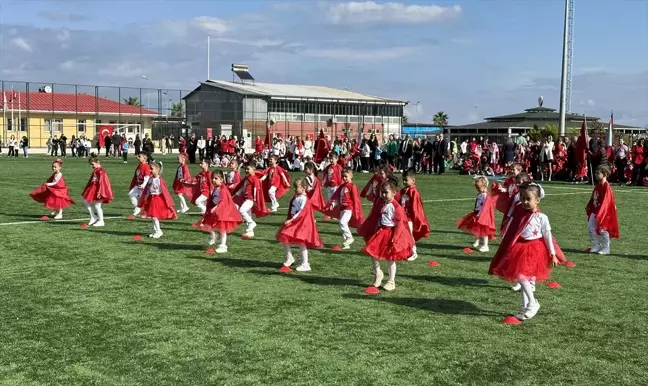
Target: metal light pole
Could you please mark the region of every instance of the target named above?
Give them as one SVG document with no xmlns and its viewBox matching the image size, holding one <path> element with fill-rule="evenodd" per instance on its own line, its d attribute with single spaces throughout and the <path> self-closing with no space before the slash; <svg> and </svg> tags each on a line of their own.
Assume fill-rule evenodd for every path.
<svg viewBox="0 0 648 386">
<path fill-rule="evenodd" d="M 147 101 L 146 108 L 149 109 L 150 109 L 149 102 L 150 104 L 150 94 L 147 90 Z M 148 86 L 148 80 L 149 80 L 147 76 L 143 75 L 142 78 L 146 80 Z"/>
<path fill-rule="evenodd" d="M 565 126 L 567 98 L 568 65 L 569 61 L 569 27 L 570 3 L 574 0 L 565 0 L 564 26 L 563 37 L 562 69 L 561 74 L 560 108 L 559 135 L 564 137 L 566 128 Z"/>
</svg>

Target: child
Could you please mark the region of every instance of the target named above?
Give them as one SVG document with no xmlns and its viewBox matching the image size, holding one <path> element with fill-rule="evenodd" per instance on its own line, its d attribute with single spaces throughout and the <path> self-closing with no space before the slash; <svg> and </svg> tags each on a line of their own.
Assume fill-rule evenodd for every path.
<svg viewBox="0 0 648 386">
<path fill-rule="evenodd" d="M 269 165 L 260 178 L 263 185 L 263 192 L 265 201 L 271 203 L 271 212 L 277 212 L 279 207 L 278 198 L 282 197 L 288 190 L 290 186 L 290 177 L 286 171 L 281 167 L 277 165 L 278 159 L 277 155 L 271 155 L 269 158 Z"/>
<path fill-rule="evenodd" d="M 502 192 L 507 192 L 511 197 L 513 190 L 517 189 L 516 177 L 521 173 L 523 169 L 522 165 L 518 163 L 511 164 L 510 170 L 507 174 L 507 178 L 505 179 L 503 184 L 500 188 Z"/>
<path fill-rule="evenodd" d="M 339 156 L 336 152 L 333 151 L 329 153 L 329 165 L 324 168 L 323 172 L 322 181 L 323 185 L 326 189 L 327 193 L 327 200 L 331 200 L 334 194 L 342 183 L 342 167 L 338 163 Z"/>
<path fill-rule="evenodd" d="M 207 159 L 203 159 L 200 164 L 201 171 L 194 178 L 192 184 L 193 188 L 192 197 L 193 198 L 192 203 L 199 208 L 201 215 L 204 215 L 206 211 L 206 203 L 213 188 L 211 173 L 209 169 L 209 164 Z"/>
<path fill-rule="evenodd" d="M 266 216 L 270 213 L 266 208 L 265 202 L 263 196 L 261 183 L 259 179 L 256 175 L 256 168 L 249 163 L 246 167 L 246 177 L 238 185 L 235 189 L 235 194 L 234 201 L 239 208 L 239 212 L 246 223 L 246 229 L 245 234 L 241 237 L 244 239 L 250 239 L 254 237 L 254 229 L 257 224 L 252 218 L 252 213 L 258 218 Z"/>
<path fill-rule="evenodd" d="M 362 206 L 356 185 L 352 182 L 353 176 L 353 171 L 349 168 L 344 168 L 342 172 L 342 184 L 336 190 L 327 204 L 327 209 L 323 212 L 328 216 L 339 219 L 342 238 L 342 249 L 350 249 L 351 244 L 354 242 L 350 228 L 359 228 L 364 221 L 364 218 Z"/>
<path fill-rule="evenodd" d="M 551 267 L 559 264 L 565 258 L 562 252 L 553 239 L 548 217 L 539 211 L 541 189 L 539 185 L 531 183 L 525 183 L 520 188 L 520 202 L 516 206 L 509 222 L 501 243 L 490 265 L 489 274 L 498 276 L 505 280 L 519 283 L 521 287 L 521 312 L 514 316 L 521 320 L 530 319 L 536 315 L 541 306 L 534 295 L 534 286 L 531 281 L 544 281 L 548 279 L 551 273 Z"/>
<path fill-rule="evenodd" d="M 82 194 L 84 200 L 84 204 L 90 215 L 90 220 L 88 225 L 96 227 L 102 227 L 105 225 L 103 216 L 102 203 L 109 204 L 114 198 L 110 182 L 105 170 L 101 166 L 99 159 L 95 156 L 91 156 L 88 160 L 93 170 L 91 177 L 86 186 Z"/>
<path fill-rule="evenodd" d="M 489 239 L 494 239 L 495 232 L 494 205 L 487 191 L 488 180 L 483 176 L 479 176 L 475 178 L 475 187 L 478 193 L 475 202 L 474 208 L 472 212 L 466 215 L 457 221 L 457 228 L 465 231 L 475 236 L 474 248 L 478 248 L 478 252 L 489 252 L 488 243 Z"/>
<path fill-rule="evenodd" d="M 231 171 L 227 174 L 226 179 L 226 184 L 231 194 L 235 193 L 234 192 L 234 188 L 240 183 L 241 179 L 239 169 L 240 168 L 238 159 L 233 159 L 230 165 Z"/>
<path fill-rule="evenodd" d="M 145 152 L 141 152 L 137 157 L 139 164 L 136 169 L 130 184 L 128 196 L 134 208 L 132 216 L 134 217 L 140 214 L 141 209 L 138 205 L 139 199 L 151 175 L 150 165 L 148 163 L 149 155 Z"/>
<path fill-rule="evenodd" d="M 126 164 L 127 162 L 129 146 L 129 144 L 127 140 L 125 140 L 122 144 L 122 151 L 123 163 Z"/>
<path fill-rule="evenodd" d="M 160 173 L 161 166 L 156 161 L 151 164 L 151 177 L 146 185 L 141 197 L 139 207 L 141 207 L 146 215 L 152 219 L 152 233 L 149 237 L 157 239 L 163 235 L 160 226 L 160 220 L 176 219 L 177 217 L 174 207 L 174 203 L 172 198 L 168 191 L 166 184 Z"/>
<path fill-rule="evenodd" d="M 396 187 L 392 181 L 386 181 L 381 186 L 380 195 L 383 201 L 376 201 L 367 219 L 357 231 L 364 239 L 366 244 L 361 251 L 372 258 L 374 275 L 373 287 L 380 287 L 384 276 L 380 266 L 380 260 L 388 260 L 388 281 L 383 287 L 387 292 L 395 289 L 396 262 L 408 259 L 412 254 L 415 242 L 409 229 L 407 216 L 402 208 L 395 199 Z"/>
<path fill-rule="evenodd" d="M 180 201 L 180 209 L 178 209 L 178 213 L 185 213 L 189 211 L 189 208 L 186 202 L 185 195 L 191 202 L 193 194 L 191 187 L 186 184 L 192 180 L 189 167 L 186 163 L 187 156 L 185 152 L 178 155 L 178 163 L 179 165 L 172 186 L 174 192 Z"/>
<path fill-rule="evenodd" d="M 306 272 L 311 270 L 308 258 L 308 248 L 321 248 L 323 244 L 315 224 L 312 204 L 309 201 L 306 191 L 306 184 L 304 180 L 300 179 L 296 179 L 293 185 L 295 193 L 290 202 L 287 219 L 280 228 L 276 234 L 276 238 L 284 247 L 286 259 L 282 266 L 290 267 L 294 262 L 291 246 L 298 246 L 300 250 L 301 264 L 295 269 L 300 272 Z"/>
<path fill-rule="evenodd" d="M 409 230 L 416 242 L 422 238 L 427 238 L 430 232 L 430 226 L 426 216 L 420 194 L 415 185 L 416 181 L 415 174 L 406 170 L 403 174 L 403 181 L 405 186 L 400 192 L 400 203 L 407 216 Z M 414 261 L 418 257 L 416 245 L 412 247 L 412 253 L 407 261 Z"/>
<path fill-rule="evenodd" d="M 503 234 L 509 219 L 515 206 L 519 201 L 519 186 L 526 182 L 532 182 L 529 176 L 526 172 L 522 172 L 513 177 L 513 183 L 510 183 L 506 189 L 494 183 L 491 190 L 493 197 L 495 197 L 495 207 L 504 214 L 500 228 L 500 234 Z"/>
<path fill-rule="evenodd" d="M 308 198 L 314 210 L 321 211 L 327 207 L 322 194 L 321 191 L 320 181 L 317 177 L 317 167 L 313 162 L 309 161 L 304 165 L 304 169 L 306 174 L 305 178 L 306 192 Z"/>
<path fill-rule="evenodd" d="M 51 211 L 55 220 L 59 220 L 63 218 L 62 214 L 64 209 L 75 203 L 69 196 L 67 187 L 61 171 L 63 161 L 60 159 L 56 159 L 52 164 L 52 168 L 53 174 L 47 179 L 45 183 L 31 192 L 30 195 L 36 202 L 44 204 L 45 208 Z"/>
<path fill-rule="evenodd" d="M 202 219 L 202 230 L 210 233 L 209 245 L 214 245 L 220 238 L 220 244 L 215 252 L 220 254 L 228 252 L 227 241 L 227 234 L 233 232 L 243 221 L 232 199 L 229 189 L 225 183 L 225 179 L 222 171 L 217 170 L 212 173 L 213 190 L 210 195 L 210 199 L 207 203 L 207 210 Z"/>
<path fill-rule="evenodd" d="M 597 167 L 595 176 L 598 182 L 586 207 L 586 212 L 588 216 L 588 228 L 592 245 L 588 252 L 604 255 L 610 255 L 610 238 L 619 238 L 619 227 L 614 194 L 607 179 L 610 174 L 610 169 L 605 165 L 601 165 Z"/>
<path fill-rule="evenodd" d="M 373 176 L 367 183 L 363 189 L 360 193 L 360 197 L 365 198 L 370 201 L 374 202 L 380 199 L 380 188 L 383 182 L 385 182 L 389 176 L 391 176 L 391 171 L 388 167 L 384 167 L 379 169 L 377 167 Z"/>
</svg>

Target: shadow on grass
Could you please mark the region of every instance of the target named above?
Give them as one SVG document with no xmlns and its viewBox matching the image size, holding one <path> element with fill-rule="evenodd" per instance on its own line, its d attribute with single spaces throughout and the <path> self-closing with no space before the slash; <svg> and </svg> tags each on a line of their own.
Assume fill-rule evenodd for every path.
<svg viewBox="0 0 648 386">
<path fill-rule="evenodd" d="M 449 255 L 451 256 L 443 255 L 439 255 L 439 257 L 448 258 L 448 259 L 464 261 L 473 262 L 490 262 L 492 259 L 492 257 L 483 255 L 475 255 L 475 253 L 471 254 L 468 254 L 462 253 L 458 255 Z"/>
<path fill-rule="evenodd" d="M 198 244 L 188 244 L 166 243 L 152 242 L 150 243 L 146 243 L 146 245 L 158 248 L 164 250 L 174 250 L 199 251 L 203 251 L 207 249 L 204 245 Z M 141 235 L 145 238 L 147 236 Z"/>
<path fill-rule="evenodd" d="M 241 259 L 218 257 L 214 257 L 205 255 L 204 259 L 212 261 L 216 263 L 222 264 L 229 267 L 242 268 L 278 268 L 279 264 L 272 262 L 256 260 L 245 259 L 241 258 Z M 193 258 L 200 258 L 198 257 L 190 257 Z"/>
<path fill-rule="evenodd" d="M 463 286 L 480 287 L 501 288 L 503 287 L 490 284 L 488 280 L 484 279 L 475 278 L 453 277 L 448 277 L 429 275 L 399 275 L 399 277 L 422 281 L 427 281 L 437 283 L 442 285 L 451 286 Z"/>
<path fill-rule="evenodd" d="M 496 316 L 500 316 L 502 314 L 490 311 L 482 310 L 470 302 L 460 300 L 444 299 L 412 298 L 405 298 L 374 296 L 370 296 L 359 294 L 348 294 L 343 297 L 350 299 L 360 299 L 370 301 L 379 301 L 397 305 L 410 307 L 442 314 L 453 315 Z"/>
<path fill-rule="evenodd" d="M 276 268 L 276 271 L 267 271 L 253 270 L 248 272 L 262 276 L 279 276 L 298 280 L 310 284 L 326 286 L 350 286 L 364 288 L 366 283 L 362 283 L 360 280 L 354 279 L 335 277 L 330 277 L 311 275 L 307 273 L 291 272 L 293 273 L 280 273 L 278 270 L 282 264 L 273 264 L 273 268 Z"/>
</svg>

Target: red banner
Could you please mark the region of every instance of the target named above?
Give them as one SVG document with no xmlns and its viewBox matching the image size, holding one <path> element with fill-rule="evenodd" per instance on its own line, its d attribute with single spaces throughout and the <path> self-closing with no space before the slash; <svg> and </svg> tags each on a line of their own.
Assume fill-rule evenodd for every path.
<svg viewBox="0 0 648 386">
<path fill-rule="evenodd" d="M 213 133 L 213 129 L 211 128 L 206 128 L 206 137 L 208 138 L 212 137 Z"/>
<path fill-rule="evenodd" d="M 111 136 L 113 135 L 114 127 L 109 125 L 101 125 L 99 126 L 98 127 L 98 134 L 99 138 L 98 139 L 100 147 L 105 147 L 105 137 L 107 136 Z"/>
</svg>

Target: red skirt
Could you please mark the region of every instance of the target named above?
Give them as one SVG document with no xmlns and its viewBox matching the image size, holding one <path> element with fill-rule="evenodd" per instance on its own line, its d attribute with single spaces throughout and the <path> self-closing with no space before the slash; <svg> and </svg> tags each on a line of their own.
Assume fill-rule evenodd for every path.
<svg viewBox="0 0 648 386">
<path fill-rule="evenodd" d="M 478 222 L 479 218 L 475 212 L 471 212 L 463 217 L 457 221 L 457 228 L 462 230 L 478 238 L 485 237 L 489 237 L 489 239 L 494 239 L 495 231 L 487 226 L 483 225 Z"/>
<path fill-rule="evenodd" d="M 41 186 L 30 193 L 30 196 L 37 202 L 44 204 L 45 208 L 53 211 L 55 210 L 64 209 L 75 203 L 67 194 L 63 197 L 59 195 L 53 193 L 45 187 Z"/>
<path fill-rule="evenodd" d="M 219 220 L 218 215 L 208 212 L 202 217 L 202 224 L 200 229 L 205 232 L 218 232 L 216 233 L 224 232 L 228 234 L 232 233 L 241 223 L 241 221 L 225 221 Z"/>
<path fill-rule="evenodd" d="M 147 217 L 154 218 L 161 220 L 175 219 L 177 216 L 173 207 L 169 208 L 166 204 L 164 198 L 160 195 L 153 195 L 148 197 L 147 197 L 142 208 L 143 213 L 145 213 Z"/>
<path fill-rule="evenodd" d="M 361 252 L 375 259 L 378 259 L 390 261 L 400 261 L 408 259 L 413 253 L 411 246 L 399 250 L 397 246 L 398 244 L 393 242 L 394 227 L 382 227 L 366 241 L 366 245 L 362 248 Z"/>
<path fill-rule="evenodd" d="M 538 282 L 546 281 L 550 276 L 552 260 L 550 254 L 545 245 L 543 239 L 534 239 L 536 240 L 525 241 L 519 240 L 498 259 L 498 261 L 494 261 L 489 270 L 489 274 L 498 276 L 506 281 L 517 282 L 520 280 L 529 280 L 533 278 Z M 556 253 L 562 255 L 562 251 Z"/>
<path fill-rule="evenodd" d="M 99 188 L 97 184 L 92 184 L 84 191 L 82 196 L 84 199 L 90 203 L 94 203 L 103 202 L 103 198 L 99 199 L 98 200 L 97 196 L 99 192 Z"/>
</svg>

